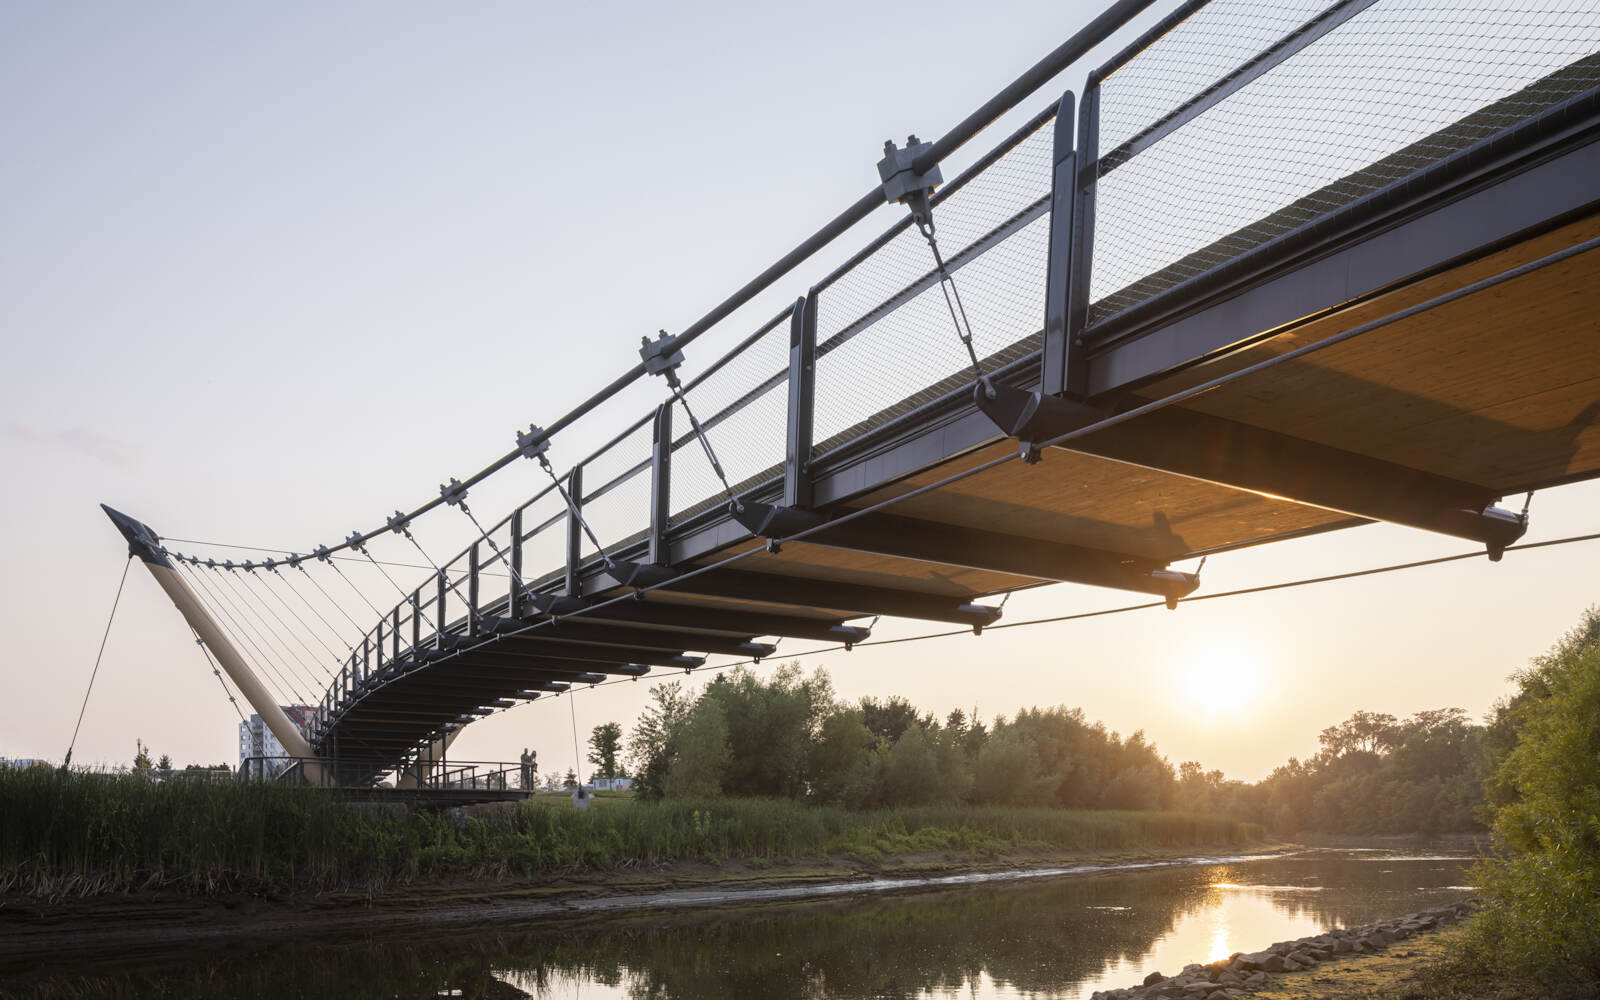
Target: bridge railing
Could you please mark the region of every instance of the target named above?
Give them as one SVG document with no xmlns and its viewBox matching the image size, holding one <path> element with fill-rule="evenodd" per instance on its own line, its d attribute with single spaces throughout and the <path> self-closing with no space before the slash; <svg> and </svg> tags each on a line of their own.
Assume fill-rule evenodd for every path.
<svg viewBox="0 0 1600 1000">
<path fill-rule="evenodd" d="M 1077 212 L 1093 222 L 1075 250 L 1088 277 L 1080 323 L 1090 342 L 1128 330 L 1221 284 L 1228 275 L 1257 270 L 1313 236 L 1370 217 L 1401 196 L 1411 198 L 1466 166 L 1474 151 L 1589 92 L 1600 82 L 1600 11 L 1585 0 L 1474 0 L 1444 5 L 1405 0 L 1289 0 L 1279 3 L 1216 0 L 1189 4 L 1089 77 L 1077 146 L 1088 159 Z"/>
<path fill-rule="evenodd" d="M 947 298 L 923 235 L 904 217 L 686 382 L 683 393 L 706 435 L 704 442 L 669 398 L 561 475 L 572 505 L 551 485 L 514 510 L 404 600 L 366 635 L 317 713 L 315 731 L 324 733 L 360 690 L 464 636 L 477 636 L 494 613 L 521 617 L 524 594 L 575 594 L 606 556 L 671 565 L 673 543 L 723 513 L 728 497 L 704 449 L 709 442 L 735 495 L 808 505 L 818 470 L 841 463 L 934 404 L 967 391 L 975 375 L 950 313 L 965 314 L 984 373 L 1030 363 L 1043 350 L 1047 391 L 1072 387 L 1051 381 L 1050 348 L 1079 353 L 1266 266 L 1318 232 L 1372 218 L 1395 194 L 1442 182 L 1472 153 L 1594 91 L 1600 82 L 1600 13 L 1583 0 L 1492 0 L 1443 7 L 1405 0 L 1291 0 L 1278 4 L 1213 0 L 1186 3 L 1115 57 L 1089 73 L 1075 122 L 1054 120 L 1071 101 L 1045 108 L 935 194 L 931 216 L 959 301 Z M 1064 328 L 1054 332 L 1045 304 L 1057 294 Z"/>
</svg>

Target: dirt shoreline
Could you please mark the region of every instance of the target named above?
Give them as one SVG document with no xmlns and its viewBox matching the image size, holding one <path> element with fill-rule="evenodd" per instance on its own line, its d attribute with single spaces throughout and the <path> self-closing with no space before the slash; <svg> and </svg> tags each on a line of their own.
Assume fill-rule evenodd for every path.
<svg viewBox="0 0 1600 1000">
<path fill-rule="evenodd" d="M 540 880 L 477 879 L 413 885 L 371 894 L 351 891 L 276 898 L 235 896 L 209 897 L 157 892 L 45 903 L 21 897 L 0 898 L 0 964 L 23 958 L 117 951 L 132 954 L 171 947 L 175 942 L 224 943 L 230 938 L 338 934 L 491 921 L 568 921 L 706 907 L 764 906 L 827 897 L 902 892 L 981 883 L 997 883 L 1046 878 L 1090 877 L 1147 868 L 1210 864 L 1292 853 L 1294 845 L 1270 845 L 1252 850 L 1190 848 L 1131 852 L 1014 852 L 995 857 L 905 856 L 870 865 L 842 859 L 805 859 L 790 863 L 677 864 L 650 871 L 583 873 Z"/>
</svg>

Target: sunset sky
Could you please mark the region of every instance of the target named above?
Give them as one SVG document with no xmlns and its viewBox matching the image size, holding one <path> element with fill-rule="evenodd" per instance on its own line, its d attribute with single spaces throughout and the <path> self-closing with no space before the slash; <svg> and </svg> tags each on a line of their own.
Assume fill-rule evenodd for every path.
<svg viewBox="0 0 1600 1000">
<path fill-rule="evenodd" d="M 0 405 L 1 516 L 7 540 L 0 604 L 9 650 L 0 665 L 0 756 L 63 757 L 127 552 L 97 504 L 123 508 L 168 537 L 306 551 L 413 506 L 510 449 L 517 428 L 551 421 L 635 361 L 639 335 L 682 328 L 873 185 L 884 138 L 941 133 L 1102 9 L 1099 3 L 920 4 L 911 18 L 903 6 L 821 2 L 796 10 L 725 2 L 676 7 L 482 4 L 471 15 L 419 4 L 204 6 L 8 2 L 0 10 L 0 185 L 0 325 L 6 357 Z M 1508 689 L 1504 678 L 1554 641 L 1597 598 L 1594 542 L 1263 595 L 804 658 L 828 670 L 841 697 L 902 695 L 941 716 L 957 706 L 987 719 L 1030 705 L 1072 705 L 1124 734 L 1141 728 L 1174 763 L 1192 758 L 1246 780 L 1316 748 L 1316 733 L 1361 708 L 1397 714 L 1454 705 L 1480 716 Z M 141 568 L 131 571 L 74 756 L 78 762 L 128 762 L 138 738 L 181 763 L 235 761 L 237 719 L 171 605 Z M 1206 563 L 1201 594 L 1467 551 L 1465 541 L 1376 525 L 1217 557 Z M 569 698 L 524 705 L 471 726 L 451 755 L 508 761 L 530 744 L 546 770 L 573 763 Z M 897 217 L 887 207 L 799 275 L 780 284 L 690 350 L 691 374 Z M 1600 486 L 1588 483 L 1536 495 L 1528 542 L 1600 530 Z M 586 453 L 662 395 L 659 382 L 633 387 L 553 444 L 558 466 Z M 1136 604 L 1126 593 L 1057 585 L 1013 597 L 1006 622 Z M 581 736 L 608 719 L 629 726 L 648 696 L 649 680 L 578 693 L 571 701 Z M 537 467 L 524 462 L 473 492 L 473 508 L 493 518 L 543 485 Z M 1088 59 L 946 165 L 947 177 L 1086 73 Z M 416 528 L 436 556 L 472 540 L 470 524 L 446 510 Z M 875 639 L 934 631 L 926 623 L 883 621 Z M 351 568 L 381 605 L 393 603 L 382 578 Z M 378 557 L 413 560 L 416 553 L 385 539 Z M 785 640 L 777 661 L 809 647 Z"/>
</svg>

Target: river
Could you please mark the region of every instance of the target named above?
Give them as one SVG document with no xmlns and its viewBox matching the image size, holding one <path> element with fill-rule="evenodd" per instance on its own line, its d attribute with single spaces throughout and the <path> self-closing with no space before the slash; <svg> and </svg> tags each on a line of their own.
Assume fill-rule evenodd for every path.
<svg viewBox="0 0 1600 1000">
<path fill-rule="evenodd" d="M 1189 962 L 1204 962 L 1335 927 L 1373 922 L 1468 896 L 1469 852 L 1443 849 L 1345 848 L 914 891 L 806 899 L 753 907 L 659 910 L 588 917 L 577 923 L 503 922 L 329 940 L 237 941 L 221 949 L 180 948 L 175 955 L 113 956 L 0 980 L 0 992 L 32 996 L 113 994 L 134 997 L 338 997 L 741 998 L 1084 998 L 1097 989 L 1134 984 L 1154 969 L 1173 975 Z"/>
</svg>

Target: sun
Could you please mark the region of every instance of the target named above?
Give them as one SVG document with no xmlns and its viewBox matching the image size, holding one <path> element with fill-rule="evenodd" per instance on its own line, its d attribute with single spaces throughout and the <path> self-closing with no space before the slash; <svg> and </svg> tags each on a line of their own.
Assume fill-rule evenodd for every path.
<svg viewBox="0 0 1600 1000">
<path fill-rule="evenodd" d="M 1225 636 L 1208 642 L 1189 653 L 1177 667 L 1177 683 L 1190 705 L 1212 708 L 1236 708 L 1250 705 L 1260 699 L 1265 678 L 1261 653 L 1256 644 L 1245 636 Z"/>
</svg>

